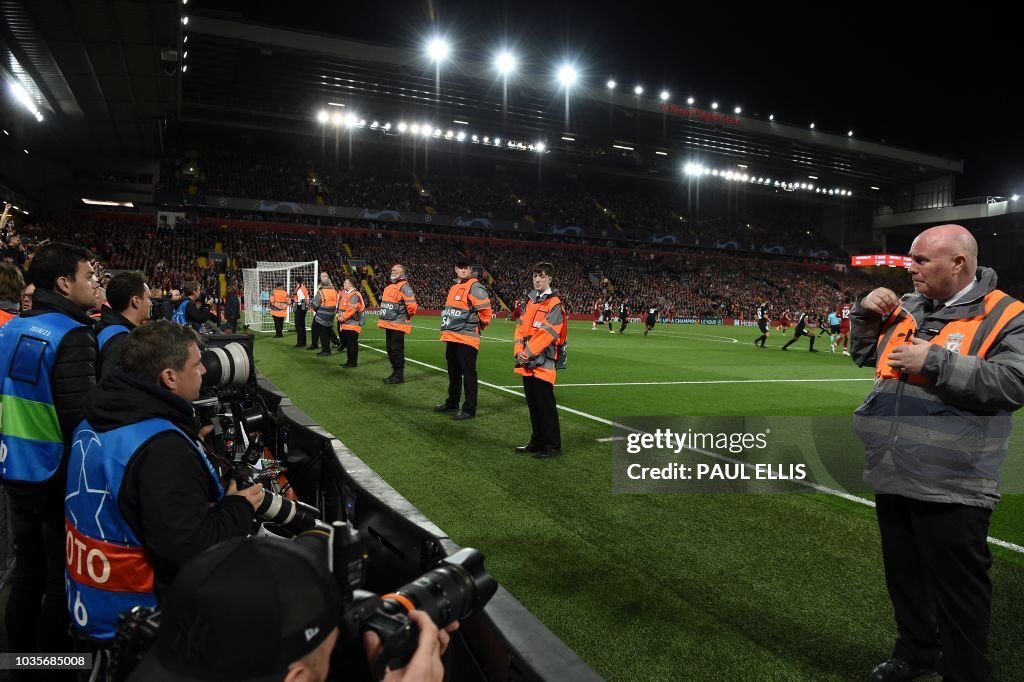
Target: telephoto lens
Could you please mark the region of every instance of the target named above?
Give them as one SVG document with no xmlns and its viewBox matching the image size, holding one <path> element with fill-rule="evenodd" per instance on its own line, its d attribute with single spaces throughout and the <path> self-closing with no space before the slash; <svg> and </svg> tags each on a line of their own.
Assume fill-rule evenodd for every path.
<svg viewBox="0 0 1024 682">
<path fill-rule="evenodd" d="M 421 610 L 427 613 L 439 628 L 443 628 L 457 620 L 462 620 L 483 608 L 497 590 L 497 582 L 484 569 L 484 555 L 476 549 L 465 548 L 444 559 L 440 565 L 392 593 L 382 595 L 382 610 L 389 613 L 396 613 Z"/>
<path fill-rule="evenodd" d="M 319 520 L 319 511 L 313 506 L 297 501 L 290 500 L 270 490 L 265 490 L 263 501 L 256 511 L 256 516 L 262 521 L 286 527 L 296 533 L 314 528 Z"/>
</svg>

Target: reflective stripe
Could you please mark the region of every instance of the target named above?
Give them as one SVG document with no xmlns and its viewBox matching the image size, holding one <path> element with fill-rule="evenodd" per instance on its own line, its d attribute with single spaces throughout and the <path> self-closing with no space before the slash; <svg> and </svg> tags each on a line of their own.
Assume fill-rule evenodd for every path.
<svg viewBox="0 0 1024 682">
<path fill-rule="evenodd" d="M 53 405 L 12 396 L 3 396 L 3 419 L 2 423 L 4 435 L 29 440 L 57 443 L 63 443 L 56 410 Z"/>
<path fill-rule="evenodd" d="M 1024 311 L 1024 303 L 1014 300 L 1008 296 L 1003 301 L 1009 301 L 992 330 L 986 335 L 977 353 L 978 356 L 985 357 L 996 341 L 996 339 L 1010 321 L 1019 315 Z"/>
</svg>

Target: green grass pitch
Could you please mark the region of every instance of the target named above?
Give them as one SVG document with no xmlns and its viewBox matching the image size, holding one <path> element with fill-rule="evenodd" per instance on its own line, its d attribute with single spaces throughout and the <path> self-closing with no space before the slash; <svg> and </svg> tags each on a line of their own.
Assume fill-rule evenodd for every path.
<svg viewBox="0 0 1024 682">
<path fill-rule="evenodd" d="M 773 330 L 765 350 L 754 349 L 755 328 L 658 325 L 652 335 L 643 338 L 641 325 L 631 324 L 623 337 L 583 321 L 570 324 L 569 368 L 559 374 L 556 394 L 561 410 L 564 456 L 543 462 L 511 451 L 529 438 L 529 418 L 511 356 L 512 324 L 497 319 L 486 331 L 477 362 L 481 385 L 478 418 L 460 423 L 431 409 L 445 398 L 444 345 L 438 341 L 438 317 L 420 316 L 406 342 L 406 384 L 388 387 L 380 380 L 390 373 L 381 332 L 369 317 L 357 370 L 344 370 L 342 353 L 326 358 L 293 347 L 295 337 L 258 339 L 256 361 L 264 374 L 459 543 L 483 550 L 491 573 L 603 677 L 610 680 L 860 680 L 890 652 L 895 630 L 883 578 L 877 529 L 872 508 L 825 494 L 729 495 L 614 495 L 611 483 L 611 419 L 629 416 L 768 415 L 849 416 L 869 390 L 871 372 L 828 350 L 827 336 L 818 340 L 819 353 L 809 355 L 805 338 L 785 353 L 778 351 L 785 338 Z M 1024 600 L 1024 553 L 993 546 L 995 593 L 991 650 L 998 680 L 1024 680 L 1024 622 L 1018 611 Z M 1024 495 L 1006 495 L 993 515 L 991 536 L 1024 546 Z M 1021 480 L 1024 434 L 1017 433 L 1006 462 L 1007 470 Z"/>
</svg>

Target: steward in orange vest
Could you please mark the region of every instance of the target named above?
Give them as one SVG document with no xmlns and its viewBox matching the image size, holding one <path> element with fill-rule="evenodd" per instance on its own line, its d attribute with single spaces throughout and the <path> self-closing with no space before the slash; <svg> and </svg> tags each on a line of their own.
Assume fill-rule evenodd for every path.
<svg viewBox="0 0 1024 682">
<path fill-rule="evenodd" d="M 530 413 L 532 429 L 530 442 L 515 449 L 518 453 L 533 453 L 534 458 L 543 459 L 561 454 L 560 427 L 553 390 L 556 368 L 564 366 L 567 325 L 559 295 L 551 289 L 553 265 L 542 261 L 533 268 L 533 284 L 535 291 L 531 292 L 526 309 L 516 325 L 514 346 L 515 372 L 523 376 L 524 391 Z"/>
<path fill-rule="evenodd" d="M 871 679 L 918 676 L 916 671 L 938 669 L 946 680 L 991 680 L 992 664 L 986 656 L 992 596 L 988 572 L 993 559 L 986 541 L 991 513 L 998 501 L 1001 466 L 1007 452 L 1013 412 L 1024 405 L 1024 305 L 996 288 L 996 272 L 977 266 L 977 244 L 972 234 L 960 225 L 942 225 L 923 231 L 911 244 L 909 272 L 917 292 L 900 298 L 888 288 L 879 288 L 862 297 L 851 312 L 852 356 L 859 366 L 874 365 L 876 378 L 872 392 L 855 413 L 854 426 L 866 449 L 865 479 L 874 490 L 886 579 L 900 633 L 890 659 L 876 667 Z"/>
<path fill-rule="evenodd" d="M 307 329 L 306 314 L 310 304 L 310 299 L 308 290 L 302 277 L 298 277 L 297 284 L 293 297 L 294 309 L 294 320 L 297 336 L 295 347 L 304 347 L 306 344 L 306 335 Z"/>
<path fill-rule="evenodd" d="M 390 283 L 385 288 L 381 298 L 378 327 L 385 329 L 387 351 L 393 372 L 382 381 L 387 384 L 397 384 L 404 383 L 404 349 L 405 335 L 411 332 L 410 321 L 418 309 L 414 293 L 408 282 L 405 267 L 400 264 L 394 264 L 390 272 Z"/>
<path fill-rule="evenodd" d="M 460 411 L 454 416 L 454 420 L 466 420 L 474 417 L 476 413 L 478 390 L 476 363 L 480 340 L 480 334 L 493 317 L 488 291 L 472 274 L 471 264 L 465 260 L 458 260 L 454 270 L 458 281 L 449 291 L 441 319 L 441 341 L 446 342 L 446 356 L 449 381 L 447 402 L 434 406 L 435 411 L 442 412 L 458 409 L 463 385 L 465 389 L 465 400 Z"/>
<path fill-rule="evenodd" d="M 313 350 L 317 347 L 318 342 L 322 342 L 322 351 L 317 356 L 329 356 L 331 352 L 331 342 L 334 335 L 333 326 L 338 304 L 338 293 L 333 284 L 330 277 L 327 273 L 321 273 L 320 277 L 321 285 L 314 297 L 312 303 L 315 314 L 312 328 Z"/>
<path fill-rule="evenodd" d="M 338 322 L 340 326 L 340 339 L 341 347 L 347 351 L 347 362 L 341 367 L 348 368 L 353 368 L 357 367 L 359 346 L 358 341 L 364 321 L 364 312 L 365 307 L 363 299 L 356 287 L 357 281 L 352 277 L 346 277 L 343 284 L 344 289 L 339 298 Z"/>
<path fill-rule="evenodd" d="M 273 318 L 275 330 L 275 337 L 280 339 L 283 335 L 283 328 L 287 315 L 289 302 L 289 298 L 284 286 L 283 282 L 276 282 L 274 290 L 271 293 L 269 305 L 271 315 Z"/>
</svg>

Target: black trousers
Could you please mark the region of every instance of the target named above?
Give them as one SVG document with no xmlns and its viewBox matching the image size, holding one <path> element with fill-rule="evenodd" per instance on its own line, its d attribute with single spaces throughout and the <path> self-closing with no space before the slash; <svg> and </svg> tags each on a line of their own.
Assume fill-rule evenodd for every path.
<svg viewBox="0 0 1024 682">
<path fill-rule="evenodd" d="M 530 415 L 532 431 L 530 441 L 531 445 L 554 450 L 561 450 L 560 426 L 557 408 L 553 390 L 554 386 L 550 383 L 531 376 L 523 376 L 524 391 Z"/>
<path fill-rule="evenodd" d="M 283 330 L 285 319 L 285 317 L 281 317 L 273 316 L 273 320 L 275 331 L 275 337 L 279 337 L 283 336 Z"/>
<path fill-rule="evenodd" d="M 312 346 L 321 345 L 321 350 L 325 353 L 330 353 L 332 340 L 334 333 L 330 325 L 325 325 L 314 319 L 312 327 L 312 333 L 313 341 Z"/>
<path fill-rule="evenodd" d="M 405 360 L 404 351 L 405 338 L 406 334 L 402 331 L 391 329 L 385 329 L 386 335 L 386 346 L 388 358 L 393 369 L 398 372 L 404 371 Z"/>
<path fill-rule="evenodd" d="M 892 655 L 916 666 L 934 663 L 941 652 L 939 671 L 946 682 L 984 682 L 990 679 L 992 667 L 986 653 L 990 622 L 992 587 L 988 572 L 993 561 L 986 541 L 991 510 L 963 505 L 920 501 L 896 495 L 878 494 L 876 498 L 876 512 L 880 529 L 886 582 L 895 613 L 898 635 Z"/>
<path fill-rule="evenodd" d="M 446 355 L 448 376 L 449 380 L 447 405 L 458 408 L 463 388 L 465 389 L 465 400 L 460 411 L 475 415 L 477 409 L 478 383 L 476 365 L 478 350 L 466 344 L 457 342 L 446 341 Z"/>
<path fill-rule="evenodd" d="M 65 537 L 63 501 L 60 496 L 50 500 L 28 502 L 11 495 L 11 503 L 14 541 L 16 545 L 16 563 L 5 613 L 5 623 L 7 635 L 7 651 L 31 653 L 69 653 L 73 651 L 73 643 L 68 633 L 70 622 L 65 592 Z M 38 679 L 38 671 L 20 671 L 14 675 L 14 679 Z M 68 675 L 50 674 L 45 678 L 66 679 Z"/>
<path fill-rule="evenodd" d="M 355 366 L 358 362 L 359 342 L 359 332 L 352 330 L 341 330 L 340 335 L 341 347 L 347 351 L 347 364 Z"/>
<path fill-rule="evenodd" d="M 297 336 L 296 345 L 306 346 L 306 310 L 305 310 L 297 306 L 294 311 Z"/>
</svg>

